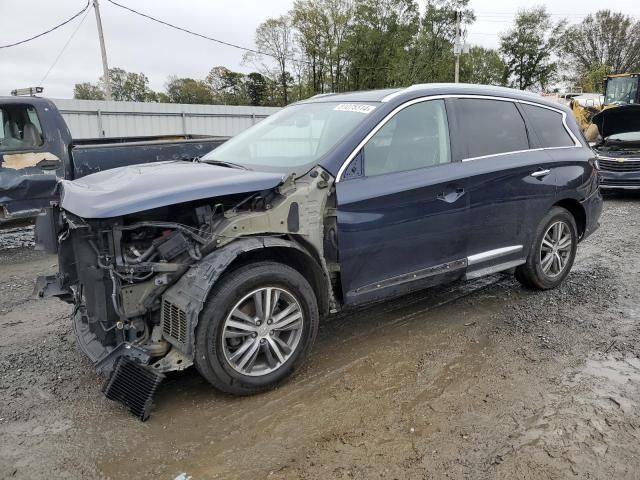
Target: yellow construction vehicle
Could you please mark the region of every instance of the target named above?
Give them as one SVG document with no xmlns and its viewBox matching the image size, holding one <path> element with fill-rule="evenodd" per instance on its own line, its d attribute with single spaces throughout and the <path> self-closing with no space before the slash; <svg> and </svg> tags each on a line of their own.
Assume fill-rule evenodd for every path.
<svg viewBox="0 0 640 480">
<path fill-rule="evenodd" d="M 588 141 L 595 142 L 599 134 L 597 126 L 592 123 L 593 116 L 604 109 L 623 105 L 640 104 L 640 73 L 608 74 L 604 79 L 603 85 L 604 95 L 604 101 L 600 104 L 587 105 L 581 104 L 578 97 L 572 99 L 569 105 L 573 112 Z"/>
</svg>

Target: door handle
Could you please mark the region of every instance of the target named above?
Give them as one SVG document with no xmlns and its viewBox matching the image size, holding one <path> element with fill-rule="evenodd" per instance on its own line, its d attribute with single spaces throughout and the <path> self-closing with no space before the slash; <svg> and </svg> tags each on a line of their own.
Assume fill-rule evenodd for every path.
<svg viewBox="0 0 640 480">
<path fill-rule="evenodd" d="M 437 194 L 437 199 L 449 203 L 453 203 L 457 201 L 461 197 L 465 194 L 464 188 L 456 188 L 454 189 L 450 189 L 446 191 Z"/>
<path fill-rule="evenodd" d="M 531 177 L 539 178 L 547 175 L 552 171 L 549 169 L 538 169 L 530 174 Z"/>
<path fill-rule="evenodd" d="M 36 166 L 43 170 L 56 170 L 60 165 L 60 161 L 58 160 L 42 159 Z"/>
</svg>

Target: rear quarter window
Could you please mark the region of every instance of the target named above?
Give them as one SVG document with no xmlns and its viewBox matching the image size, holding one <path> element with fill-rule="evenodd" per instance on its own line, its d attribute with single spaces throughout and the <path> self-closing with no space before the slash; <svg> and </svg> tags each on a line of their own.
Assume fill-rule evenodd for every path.
<svg viewBox="0 0 640 480">
<path fill-rule="evenodd" d="M 563 122 L 563 115 L 559 112 L 545 108 L 533 106 L 534 105 L 521 104 L 527 118 L 528 122 L 535 132 L 540 143 L 539 147 L 544 148 L 552 148 L 574 146 L 574 141 L 569 134 L 566 129 Z"/>
<path fill-rule="evenodd" d="M 458 99 L 456 108 L 458 120 L 462 133 L 462 138 L 466 139 L 467 149 L 466 158 L 472 158 L 525 150 L 529 149 L 529 143 L 525 123 L 514 102 L 508 101 L 477 99 Z"/>
</svg>

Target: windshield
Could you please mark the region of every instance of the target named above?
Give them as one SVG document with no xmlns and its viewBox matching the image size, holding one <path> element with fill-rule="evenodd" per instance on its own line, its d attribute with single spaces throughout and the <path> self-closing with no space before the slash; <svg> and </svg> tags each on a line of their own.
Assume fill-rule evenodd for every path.
<svg viewBox="0 0 640 480">
<path fill-rule="evenodd" d="M 628 132 L 611 135 L 607 138 L 608 141 L 631 142 L 640 142 L 640 132 L 636 131 L 637 132 Z"/>
<path fill-rule="evenodd" d="M 636 103 L 638 84 L 640 77 L 632 76 L 634 77 L 623 77 L 611 78 L 607 81 L 606 92 L 606 105 L 615 104 L 632 104 Z"/>
<path fill-rule="evenodd" d="M 217 161 L 238 164 L 251 169 L 271 171 L 284 171 L 291 172 L 299 167 L 310 166 L 315 163 L 327 152 L 345 137 L 376 108 L 376 103 L 351 103 L 323 102 L 293 105 L 282 110 L 243 132 L 202 157 L 202 161 Z"/>
</svg>

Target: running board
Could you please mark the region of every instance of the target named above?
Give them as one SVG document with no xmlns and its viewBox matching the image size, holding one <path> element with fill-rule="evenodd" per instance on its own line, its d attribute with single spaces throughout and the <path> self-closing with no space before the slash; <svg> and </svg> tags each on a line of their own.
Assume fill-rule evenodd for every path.
<svg viewBox="0 0 640 480">
<path fill-rule="evenodd" d="M 153 397 L 160 384 L 165 377 L 163 374 L 156 372 L 134 360 L 122 355 L 117 361 L 111 375 L 105 384 L 102 390 L 106 397 L 111 400 L 120 402 L 136 417 L 143 422 L 148 419 L 152 406 Z"/>
<path fill-rule="evenodd" d="M 506 262 L 476 270 L 468 271 L 465 276 L 466 280 L 475 279 L 481 277 L 510 269 L 526 263 L 526 259 L 525 258 L 507 262 Z"/>
</svg>

